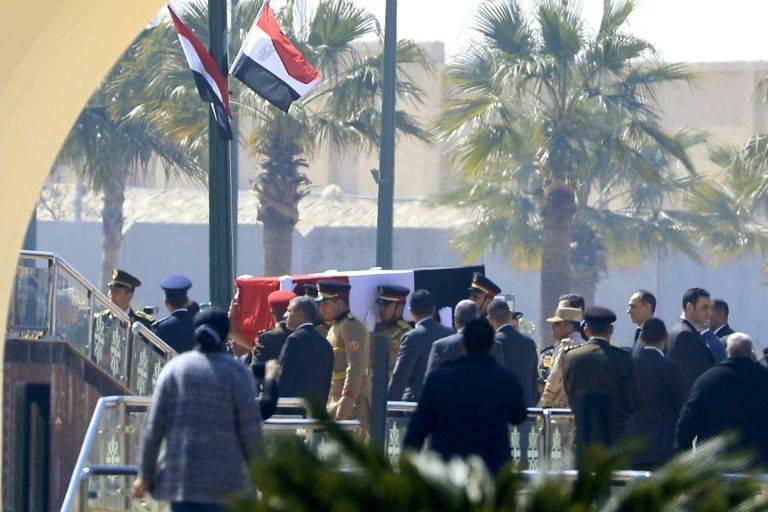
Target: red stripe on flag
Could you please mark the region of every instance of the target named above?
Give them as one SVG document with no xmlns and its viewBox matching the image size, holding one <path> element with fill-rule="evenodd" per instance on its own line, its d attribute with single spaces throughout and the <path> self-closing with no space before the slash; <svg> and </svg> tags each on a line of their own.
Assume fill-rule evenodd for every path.
<svg viewBox="0 0 768 512">
<path fill-rule="evenodd" d="M 175 28 L 178 34 L 184 37 L 191 43 L 197 54 L 205 70 L 211 77 L 217 85 L 229 117 L 232 117 L 229 101 L 227 82 L 213 58 L 207 50 L 194 34 L 178 17 L 169 3 L 168 8 Z"/>
<path fill-rule="evenodd" d="M 281 28 L 277 22 L 271 9 L 269 3 L 266 3 L 257 24 L 271 39 L 276 50 L 288 74 L 296 80 L 307 85 L 320 75 L 304 58 L 291 42 L 284 34 Z"/>
</svg>

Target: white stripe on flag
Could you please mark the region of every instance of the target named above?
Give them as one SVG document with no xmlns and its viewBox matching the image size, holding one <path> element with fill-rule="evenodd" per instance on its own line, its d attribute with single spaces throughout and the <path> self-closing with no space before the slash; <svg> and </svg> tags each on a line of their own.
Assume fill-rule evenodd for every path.
<svg viewBox="0 0 768 512">
<path fill-rule="evenodd" d="M 198 55 L 193 46 L 186 37 L 183 36 L 177 33 L 189 66 L 192 70 L 197 72 L 203 76 L 210 87 L 223 105 L 224 103 L 221 93 L 217 84 L 204 67 Z"/>
<path fill-rule="evenodd" d="M 303 96 L 315 88 L 322 78 L 319 77 L 308 84 L 303 83 L 290 76 L 285 68 L 279 55 L 275 49 L 272 39 L 255 23 L 242 47 L 241 52 L 273 74 L 279 79 L 295 91 L 301 96 Z"/>
</svg>

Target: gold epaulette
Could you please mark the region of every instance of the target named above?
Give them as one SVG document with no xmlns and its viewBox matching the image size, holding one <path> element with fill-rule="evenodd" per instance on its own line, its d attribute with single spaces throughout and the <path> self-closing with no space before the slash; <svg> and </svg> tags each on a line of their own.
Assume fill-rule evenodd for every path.
<svg viewBox="0 0 768 512">
<path fill-rule="evenodd" d="M 350 312 L 349 314 L 348 312 L 347 319 L 352 320 L 354 320 L 356 317 Z"/>
<path fill-rule="evenodd" d="M 406 322 L 402 319 L 400 319 L 396 321 L 398 326 L 399 327 L 405 330 L 410 330 L 412 329 L 411 325 Z"/>
<path fill-rule="evenodd" d="M 133 312 L 136 316 L 147 320 L 153 322 L 155 321 L 155 316 L 144 312 L 140 310 L 137 310 Z"/>
<path fill-rule="evenodd" d="M 335 372 L 333 372 L 332 377 L 332 381 L 337 381 L 342 380 L 346 378 L 346 369 L 345 371 Z"/>
<path fill-rule="evenodd" d="M 112 312 L 108 309 L 107 309 L 105 310 L 104 310 L 94 314 L 94 317 L 99 317 L 107 315 L 108 315 Z"/>
</svg>

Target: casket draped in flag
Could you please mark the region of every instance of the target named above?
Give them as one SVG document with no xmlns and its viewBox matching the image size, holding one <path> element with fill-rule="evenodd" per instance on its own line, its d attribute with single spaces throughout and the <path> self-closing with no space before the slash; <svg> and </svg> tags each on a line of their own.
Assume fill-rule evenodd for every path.
<svg viewBox="0 0 768 512">
<path fill-rule="evenodd" d="M 304 58 L 282 31 L 267 1 L 256 19 L 230 69 L 230 73 L 259 95 L 282 110 L 287 112 L 292 103 L 312 90 L 320 83 L 320 75 Z"/>
</svg>

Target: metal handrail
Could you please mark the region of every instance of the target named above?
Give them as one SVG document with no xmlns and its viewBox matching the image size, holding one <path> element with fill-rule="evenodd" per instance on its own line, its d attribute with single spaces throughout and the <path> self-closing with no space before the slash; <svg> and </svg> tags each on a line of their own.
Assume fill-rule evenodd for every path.
<svg viewBox="0 0 768 512">
<path fill-rule="evenodd" d="M 134 470 L 135 466 L 120 464 L 111 465 L 99 464 L 89 464 L 88 458 L 99 435 L 102 419 L 106 410 L 120 406 L 149 408 L 152 397 L 127 395 L 125 396 L 109 396 L 100 398 L 96 405 L 77 459 L 61 508 L 61 512 L 71 512 L 73 506 L 84 479 L 92 475 L 128 475 L 135 474 Z M 301 418 L 291 419 L 281 419 L 273 418 L 262 423 L 262 429 L 267 430 L 275 430 L 288 427 L 314 429 L 321 424 L 318 420 Z M 343 420 L 335 423 L 345 430 L 359 430 L 361 426 L 359 420 Z M 297 398 L 282 399 L 292 406 L 298 404 L 304 400 Z"/>
<path fill-rule="evenodd" d="M 135 393 L 137 388 L 132 380 L 132 364 L 138 348 L 137 343 L 143 343 L 160 355 L 163 360 L 167 361 L 177 355 L 174 350 L 147 327 L 137 322 L 132 325 L 129 316 L 110 301 L 106 295 L 99 290 L 65 260 L 53 253 L 38 251 L 20 251 L 20 259 L 25 260 L 46 260 L 49 271 L 46 304 L 46 317 L 40 340 L 58 340 L 57 333 L 58 321 L 56 307 L 56 295 L 58 291 L 59 279 L 63 274 L 69 283 L 86 293 L 88 313 L 93 316 L 99 311 L 108 311 L 110 316 L 119 322 L 120 335 L 125 338 L 125 344 L 120 346 L 119 355 L 120 359 L 119 368 L 104 368 L 118 380 Z M 85 345 L 87 349 L 83 355 L 97 363 L 97 356 L 94 352 L 95 322 L 91 319 L 87 324 Z M 23 330 L 24 326 L 11 323 L 9 329 L 19 328 Z M 135 341 L 139 335 L 143 341 Z M 63 340 L 71 343 L 79 340 Z"/>
</svg>

